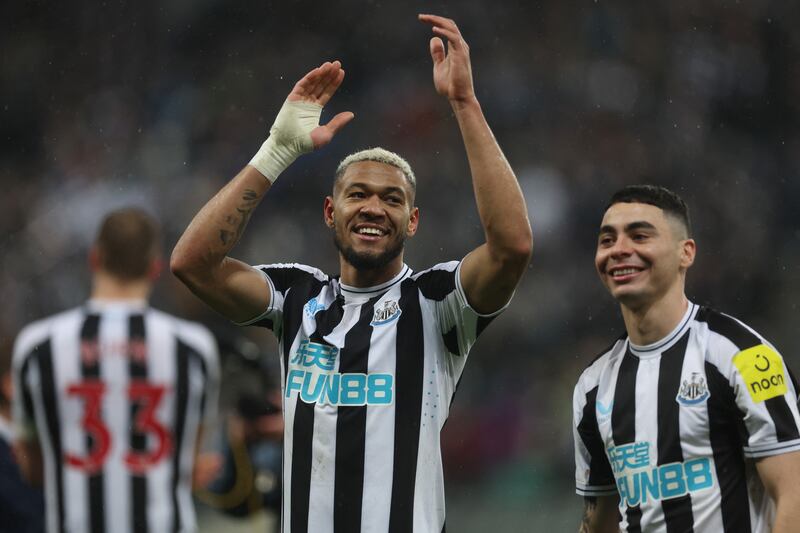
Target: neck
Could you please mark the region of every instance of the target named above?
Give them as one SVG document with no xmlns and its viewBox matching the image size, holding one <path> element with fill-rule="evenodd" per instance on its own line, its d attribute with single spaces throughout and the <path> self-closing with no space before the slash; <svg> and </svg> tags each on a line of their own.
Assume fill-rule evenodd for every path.
<svg viewBox="0 0 800 533">
<path fill-rule="evenodd" d="M 637 345 L 646 345 L 654 343 L 663 338 L 677 326 L 687 309 L 688 301 L 683 291 L 683 287 L 676 286 L 676 290 L 672 290 L 655 300 L 642 305 L 631 305 L 621 302 L 621 309 L 626 329 L 631 342 Z"/>
<path fill-rule="evenodd" d="M 152 283 L 149 279 L 121 280 L 105 272 L 96 272 L 93 279 L 93 286 L 91 296 L 92 299 L 103 300 L 147 300 L 150 294 L 152 287 Z"/>
<path fill-rule="evenodd" d="M 403 255 L 402 253 L 397 257 L 384 267 L 376 269 L 357 269 L 349 263 L 340 255 L 340 280 L 343 284 L 354 287 L 370 287 L 379 285 L 390 280 L 402 270 L 403 266 Z"/>
</svg>

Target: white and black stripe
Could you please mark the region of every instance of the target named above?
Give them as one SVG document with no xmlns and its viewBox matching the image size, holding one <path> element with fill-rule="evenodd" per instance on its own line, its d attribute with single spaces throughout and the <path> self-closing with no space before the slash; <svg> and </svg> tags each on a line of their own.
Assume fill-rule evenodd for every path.
<svg viewBox="0 0 800 533">
<path fill-rule="evenodd" d="M 216 345 L 207 329 L 149 308 L 142 302 L 90 302 L 84 306 L 29 325 L 20 334 L 15 342 L 13 374 L 16 382 L 15 421 L 26 438 L 38 437 L 43 451 L 48 532 L 107 532 L 156 533 L 197 531 L 190 491 L 196 438 L 202 421 L 214 417 L 219 375 Z"/>
<path fill-rule="evenodd" d="M 247 323 L 267 327 L 275 332 L 280 342 L 285 425 L 283 533 L 343 533 L 378 531 L 397 533 L 444 531 L 445 520 L 442 465 L 439 445 L 440 433 L 472 343 L 496 314 L 480 316 L 468 305 L 459 280 L 459 262 L 449 262 L 415 274 L 406 266 L 394 279 L 372 289 L 349 287 L 306 265 L 284 264 L 259 266 L 272 293 L 270 309 Z"/>
<path fill-rule="evenodd" d="M 740 321 L 705 307 L 690 304 L 681 322 L 665 339 L 648 346 L 635 346 L 624 336 L 595 360 L 580 377 L 573 396 L 577 493 L 586 496 L 620 495 L 621 529 L 627 532 L 679 533 L 695 531 L 746 532 L 769 532 L 774 509 L 751 463 L 754 458 L 800 450 L 800 415 L 798 411 L 796 382 L 773 346 Z M 764 393 L 761 384 L 769 390 L 768 377 L 787 388 Z"/>
</svg>

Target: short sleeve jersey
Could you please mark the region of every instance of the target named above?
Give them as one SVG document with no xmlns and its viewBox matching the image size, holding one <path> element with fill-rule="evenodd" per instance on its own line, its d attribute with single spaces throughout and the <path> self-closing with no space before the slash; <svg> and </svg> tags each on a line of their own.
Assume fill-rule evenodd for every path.
<svg viewBox="0 0 800 533">
<path fill-rule="evenodd" d="M 444 487 L 439 437 L 469 352 L 475 340 L 498 312 L 484 317 L 470 307 L 459 280 L 460 262 L 452 261 L 414 274 L 405 264 L 397 277 L 371 288 L 350 287 L 312 267 L 296 264 L 259 265 L 271 290 L 271 304 L 264 314 L 246 323 L 267 327 L 275 332 L 280 346 L 285 428 L 283 523 L 283 532 L 388 531 L 441 532 L 445 522 Z"/>
<path fill-rule="evenodd" d="M 15 342 L 13 359 L 14 395 L 14 419 L 19 438 L 39 440 L 43 457 L 47 531 L 52 533 L 102 531 L 195 532 L 198 528 L 191 496 L 192 471 L 199 427 L 212 423 L 216 409 L 219 369 L 216 341 L 206 328 L 148 307 L 144 301 L 90 301 L 85 305 L 33 323 L 22 329 Z"/>
<path fill-rule="evenodd" d="M 769 532 L 775 509 L 756 473 L 752 459 L 800 450 L 800 421 L 796 384 L 779 352 L 761 336 L 737 319 L 705 307 L 690 304 L 680 324 L 662 340 L 647 346 L 636 346 L 626 337 L 620 338 L 584 371 L 575 388 L 573 404 L 577 494 L 588 496 L 619 495 L 622 531 L 668 531 Z"/>
</svg>

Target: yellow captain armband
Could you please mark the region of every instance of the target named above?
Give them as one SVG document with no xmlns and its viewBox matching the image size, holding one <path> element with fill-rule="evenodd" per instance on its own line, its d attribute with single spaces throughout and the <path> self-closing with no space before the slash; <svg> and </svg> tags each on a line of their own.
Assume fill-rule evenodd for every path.
<svg viewBox="0 0 800 533">
<path fill-rule="evenodd" d="M 764 344 L 760 344 L 737 353 L 732 360 L 742 377 L 748 392 L 753 401 L 757 403 L 779 396 L 784 395 L 787 391 L 786 374 L 781 356 L 772 348 Z"/>
</svg>

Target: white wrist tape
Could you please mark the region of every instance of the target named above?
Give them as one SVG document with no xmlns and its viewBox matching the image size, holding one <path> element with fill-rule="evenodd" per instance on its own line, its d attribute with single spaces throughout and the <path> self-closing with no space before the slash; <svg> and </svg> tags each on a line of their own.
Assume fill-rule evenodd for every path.
<svg viewBox="0 0 800 533">
<path fill-rule="evenodd" d="M 318 126 L 322 110 L 322 106 L 312 103 L 286 100 L 280 110 L 270 130 L 270 135 L 249 163 L 273 183 L 284 170 L 299 156 L 312 151 L 314 147 L 311 138 L 311 131 Z"/>
</svg>

